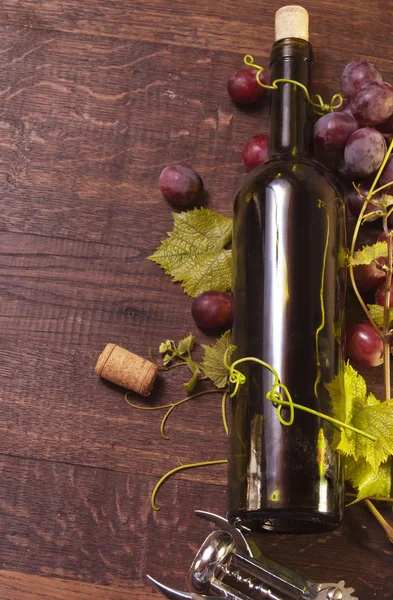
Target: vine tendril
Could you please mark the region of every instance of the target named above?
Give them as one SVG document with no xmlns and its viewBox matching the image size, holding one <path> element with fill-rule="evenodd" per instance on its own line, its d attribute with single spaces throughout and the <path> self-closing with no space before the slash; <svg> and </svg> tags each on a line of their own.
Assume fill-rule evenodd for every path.
<svg viewBox="0 0 393 600">
<path fill-rule="evenodd" d="M 291 395 L 287 387 L 281 383 L 277 371 L 269 364 L 255 357 L 246 357 L 236 360 L 229 366 L 226 353 L 224 356 L 224 363 L 229 372 L 229 381 L 236 386 L 230 396 L 231 398 L 235 396 L 240 385 L 246 384 L 246 379 L 245 375 L 235 368 L 237 365 L 247 362 L 255 362 L 270 370 L 274 377 L 274 379 L 271 390 L 266 395 L 266 399 L 278 405 L 277 410 L 277 417 L 282 425 L 289 426 L 293 424 L 294 420 L 294 408 L 298 409 L 321 418 L 335 425 L 340 428 L 344 428 L 352 431 L 375 442 L 376 438 L 370 434 L 356 428 L 351 425 L 307 407 L 293 402 Z M 290 415 L 287 421 L 281 416 L 281 410 L 284 406 L 288 407 L 290 411 Z M 282 389 L 287 399 L 285 400 L 279 389 Z"/>
<path fill-rule="evenodd" d="M 315 113 L 321 116 L 327 113 L 332 112 L 340 108 L 343 103 L 343 96 L 339 93 L 334 94 L 329 104 L 324 103 L 320 94 L 314 94 L 313 99 L 312 99 L 306 86 L 298 81 L 289 79 L 281 78 L 274 80 L 271 86 L 261 82 L 260 76 L 263 72 L 264 68 L 254 62 L 254 58 L 250 55 L 246 55 L 244 58 L 244 64 L 257 70 L 256 79 L 259 85 L 264 88 L 274 90 L 278 89 L 278 83 L 290 83 L 301 88 L 305 95 L 307 100 L 313 108 Z"/>
</svg>

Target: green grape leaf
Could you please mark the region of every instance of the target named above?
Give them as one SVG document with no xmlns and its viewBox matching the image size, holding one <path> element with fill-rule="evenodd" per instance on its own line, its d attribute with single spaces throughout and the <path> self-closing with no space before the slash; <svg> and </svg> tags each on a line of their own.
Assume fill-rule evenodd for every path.
<svg viewBox="0 0 393 600">
<path fill-rule="evenodd" d="M 349 259 L 349 264 L 353 266 L 371 264 L 375 260 L 380 258 L 384 258 L 388 256 L 387 241 L 381 241 L 383 242 L 378 242 L 370 246 L 368 245 L 364 246 L 361 250 L 357 250 L 354 255 L 354 257 Z"/>
<path fill-rule="evenodd" d="M 363 457 L 374 471 L 393 454 L 393 401 L 389 400 L 384 402 L 367 406 L 356 413 L 352 420 L 353 426 L 372 435 L 376 438 L 375 442 L 351 431 L 346 431 L 345 435 L 348 442 L 345 453 L 351 455 L 357 460 Z"/>
<path fill-rule="evenodd" d="M 376 206 L 386 210 L 389 207 L 393 205 L 393 196 L 388 194 L 382 194 L 382 199 L 378 199 L 376 198 L 371 200 L 372 204 Z"/>
<path fill-rule="evenodd" d="M 171 275 L 174 281 L 182 282 L 185 293 L 193 297 L 210 290 L 227 291 L 231 288 L 232 266 L 231 251 L 224 248 L 230 243 L 232 236 L 232 219 L 204 208 L 178 213 L 173 213 L 174 227 L 160 246 L 148 259 L 160 265 L 167 274 Z"/>
<path fill-rule="evenodd" d="M 357 462 L 353 457 L 345 457 L 345 479 L 350 481 L 353 487 L 357 488 L 358 496 L 351 504 L 355 503 L 370 496 L 390 497 L 392 492 L 392 459 L 391 457 L 385 462 L 381 464 L 377 470 L 374 470 L 366 460 L 360 458 Z"/>
<path fill-rule="evenodd" d="M 230 331 L 228 330 L 212 345 L 202 345 L 205 351 L 201 361 L 201 365 L 206 375 L 213 383 L 218 388 L 224 388 L 228 385 L 229 372 L 224 363 L 224 356 L 227 351 L 227 360 L 229 365 L 230 363 L 231 356 L 236 347 L 230 344 Z"/>
<path fill-rule="evenodd" d="M 382 210 L 377 210 L 364 214 L 364 216 L 362 218 L 362 224 L 366 222 L 370 222 L 374 221 L 383 216 L 384 212 L 383 214 Z"/>
<path fill-rule="evenodd" d="M 384 315 L 384 307 L 380 305 L 370 304 L 368 304 L 368 308 L 370 312 L 372 318 L 377 326 L 378 327 L 382 328 L 383 327 Z M 389 327 L 393 320 L 393 308 L 389 308 Z"/>
<path fill-rule="evenodd" d="M 190 354 L 192 351 L 194 347 L 195 337 L 190 332 L 190 334 L 178 342 L 177 349 L 177 351 L 179 355 Z"/>
<path fill-rule="evenodd" d="M 363 458 L 374 471 L 393 453 L 393 400 L 382 403 L 371 393 L 367 394 L 366 382 L 348 362 L 343 372 L 335 377 L 331 384 L 326 385 L 331 398 L 333 411 L 336 418 L 361 430 L 372 435 L 376 438 L 375 442 L 357 433 L 343 427 L 335 440 L 336 448 L 346 456 L 350 456 L 357 460 Z"/>
<path fill-rule="evenodd" d="M 174 341 L 170 340 L 164 340 L 159 346 L 159 353 L 164 354 L 167 352 L 172 353 L 173 353 L 175 349 L 175 345 Z"/>
<path fill-rule="evenodd" d="M 194 389 L 197 382 L 200 374 L 201 374 L 201 370 L 198 364 L 196 363 L 191 359 L 186 359 L 186 361 L 185 361 L 189 368 L 192 373 L 192 377 L 191 378 L 188 382 L 184 383 L 183 382 L 183 387 L 186 391 L 187 393 L 191 393 Z"/>
<path fill-rule="evenodd" d="M 366 383 L 363 377 L 348 363 L 346 363 L 343 372 L 338 374 L 330 384 L 325 384 L 331 398 L 334 417 L 347 424 L 351 424 L 355 408 L 361 408 L 366 405 L 367 391 Z"/>
</svg>

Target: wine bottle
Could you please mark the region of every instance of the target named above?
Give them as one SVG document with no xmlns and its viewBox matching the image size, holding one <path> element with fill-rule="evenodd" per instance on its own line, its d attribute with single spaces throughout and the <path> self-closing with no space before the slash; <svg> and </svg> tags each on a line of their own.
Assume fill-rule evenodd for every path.
<svg viewBox="0 0 393 600">
<path fill-rule="evenodd" d="M 292 83 L 284 82 L 271 91 L 270 114 L 269 160 L 248 174 L 235 200 L 233 249 L 234 277 L 234 308 L 233 343 L 238 347 L 234 358 L 257 357 L 273 367 L 295 402 L 324 414 L 333 415 L 327 386 L 343 369 L 343 345 L 342 340 L 346 278 L 343 262 L 345 243 L 345 219 L 343 198 L 339 183 L 327 169 L 312 158 L 313 124 L 312 108 L 303 90 Z M 339 524 L 343 511 L 343 479 L 339 455 L 335 452 L 336 428 L 320 417 L 295 409 L 293 425 L 286 426 L 279 421 L 276 405 L 266 397 L 272 389 L 273 375 L 269 370 L 254 362 L 245 362 L 238 366 L 247 378 L 232 401 L 229 468 L 229 519 L 249 528 L 291 532 L 329 531 Z M 271 51 L 271 80 L 284 79 L 296 80 L 311 89 L 312 48 L 308 40 L 308 12 L 299 6 L 280 8 L 276 15 L 276 40 Z M 290 410 L 283 406 L 281 416 L 287 418 Z"/>
</svg>

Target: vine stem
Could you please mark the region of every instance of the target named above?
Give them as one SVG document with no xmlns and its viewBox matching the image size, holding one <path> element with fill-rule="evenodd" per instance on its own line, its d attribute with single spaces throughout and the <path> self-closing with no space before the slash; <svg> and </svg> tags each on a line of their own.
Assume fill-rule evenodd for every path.
<svg viewBox="0 0 393 600">
<path fill-rule="evenodd" d="M 374 193 L 381 174 L 393 149 L 393 140 L 392 140 L 382 162 L 382 163 L 372 184 L 363 205 L 356 224 L 351 243 L 350 256 L 353 260 L 357 240 L 363 217 L 365 213 L 368 204 Z M 377 326 L 372 317 L 358 290 L 354 276 L 353 266 L 350 263 L 349 269 L 352 286 L 356 296 L 364 311 L 370 323 L 378 335 L 384 338 L 384 335 Z M 385 298 L 385 304 L 386 302 L 386 296 Z"/>
<path fill-rule="evenodd" d="M 222 460 L 217 460 L 201 462 L 186 464 L 182 464 L 169 471 L 158 481 L 153 490 L 151 497 L 151 503 L 152 509 L 156 511 L 160 510 L 155 503 L 155 499 L 158 491 L 162 484 L 170 477 L 174 474 L 180 471 L 187 469 L 198 467 L 214 465 L 219 464 L 226 464 L 228 460 L 224 459 L 220 459 Z"/>
<path fill-rule="evenodd" d="M 370 496 L 365 499 L 372 501 L 370 500 L 381 502 L 393 503 L 393 497 L 374 496 Z M 358 497 L 358 494 L 353 493 L 349 492 L 346 492 L 345 495 L 349 497 L 356 498 Z"/>
<path fill-rule="evenodd" d="M 212 393 L 218 393 L 222 394 L 224 391 L 217 389 L 209 389 L 197 393 L 187 397 L 170 405 L 170 407 L 164 416 L 161 422 L 160 430 L 162 437 L 166 440 L 170 439 L 165 434 L 165 428 L 166 422 L 172 411 L 178 406 L 190 400 L 200 396 Z"/>
<path fill-rule="evenodd" d="M 385 208 L 385 213 L 383 217 L 383 226 L 384 232 L 387 237 L 388 255 L 388 263 L 386 271 L 385 286 L 384 316 L 382 332 L 376 325 L 358 290 L 354 277 L 353 266 L 349 266 L 351 282 L 355 293 L 368 319 L 376 332 L 381 336 L 383 343 L 384 365 L 384 390 L 385 400 L 390 400 L 390 346 L 389 341 L 390 301 L 390 290 L 392 279 L 393 258 L 392 254 L 392 240 L 389 232 L 387 220 L 388 211 Z M 392 140 L 366 198 L 356 224 L 352 240 L 350 255 L 353 259 L 357 238 L 363 218 L 369 201 L 375 192 L 381 174 L 393 149 L 393 140 Z M 386 534 L 389 541 L 393 544 L 393 528 L 369 499 L 365 499 L 364 501 L 368 509 L 376 519 Z M 384 189 L 383 185 L 378 191 Z"/>
<path fill-rule="evenodd" d="M 222 418 L 224 429 L 227 436 L 229 432 L 226 414 L 226 403 L 228 392 L 229 391 L 225 391 L 222 397 L 222 407 L 221 405 L 222 411 Z"/>
<path fill-rule="evenodd" d="M 365 502 L 368 508 L 373 515 L 376 519 L 384 531 L 389 541 L 393 544 L 393 527 L 391 527 L 382 515 L 369 499 L 366 499 Z"/>
<path fill-rule="evenodd" d="M 388 256 L 388 266 L 386 274 L 385 283 L 384 319 L 383 320 L 383 344 L 384 366 L 384 386 L 385 400 L 390 400 L 391 396 L 390 362 L 390 341 L 389 337 L 390 325 L 390 303 L 392 276 L 393 260 L 392 251 L 392 238 L 389 231 L 386 211 L 383 220 L 383 224 L 384 232 L 387 238 Z"/>
</svg>

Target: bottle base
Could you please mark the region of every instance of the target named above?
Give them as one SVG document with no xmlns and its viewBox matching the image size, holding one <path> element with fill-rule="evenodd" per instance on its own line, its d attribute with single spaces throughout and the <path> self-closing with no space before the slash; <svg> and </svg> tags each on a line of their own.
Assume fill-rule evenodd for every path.
<svg viewBox="0 0 393 600">
<path fill-rule="evenodd" d="M 258 531 L 265 530 L 280 533 L 319 533 L 335 530 L 341 523 L 341 517 L 337 514 L 327 514 L 306 510 L 285 510 L 278 509 L 266 511 L 240 511 L 228 513 L 228 520 L 240 528 L 244 527 L 252 531 Z"/>
</svg>

